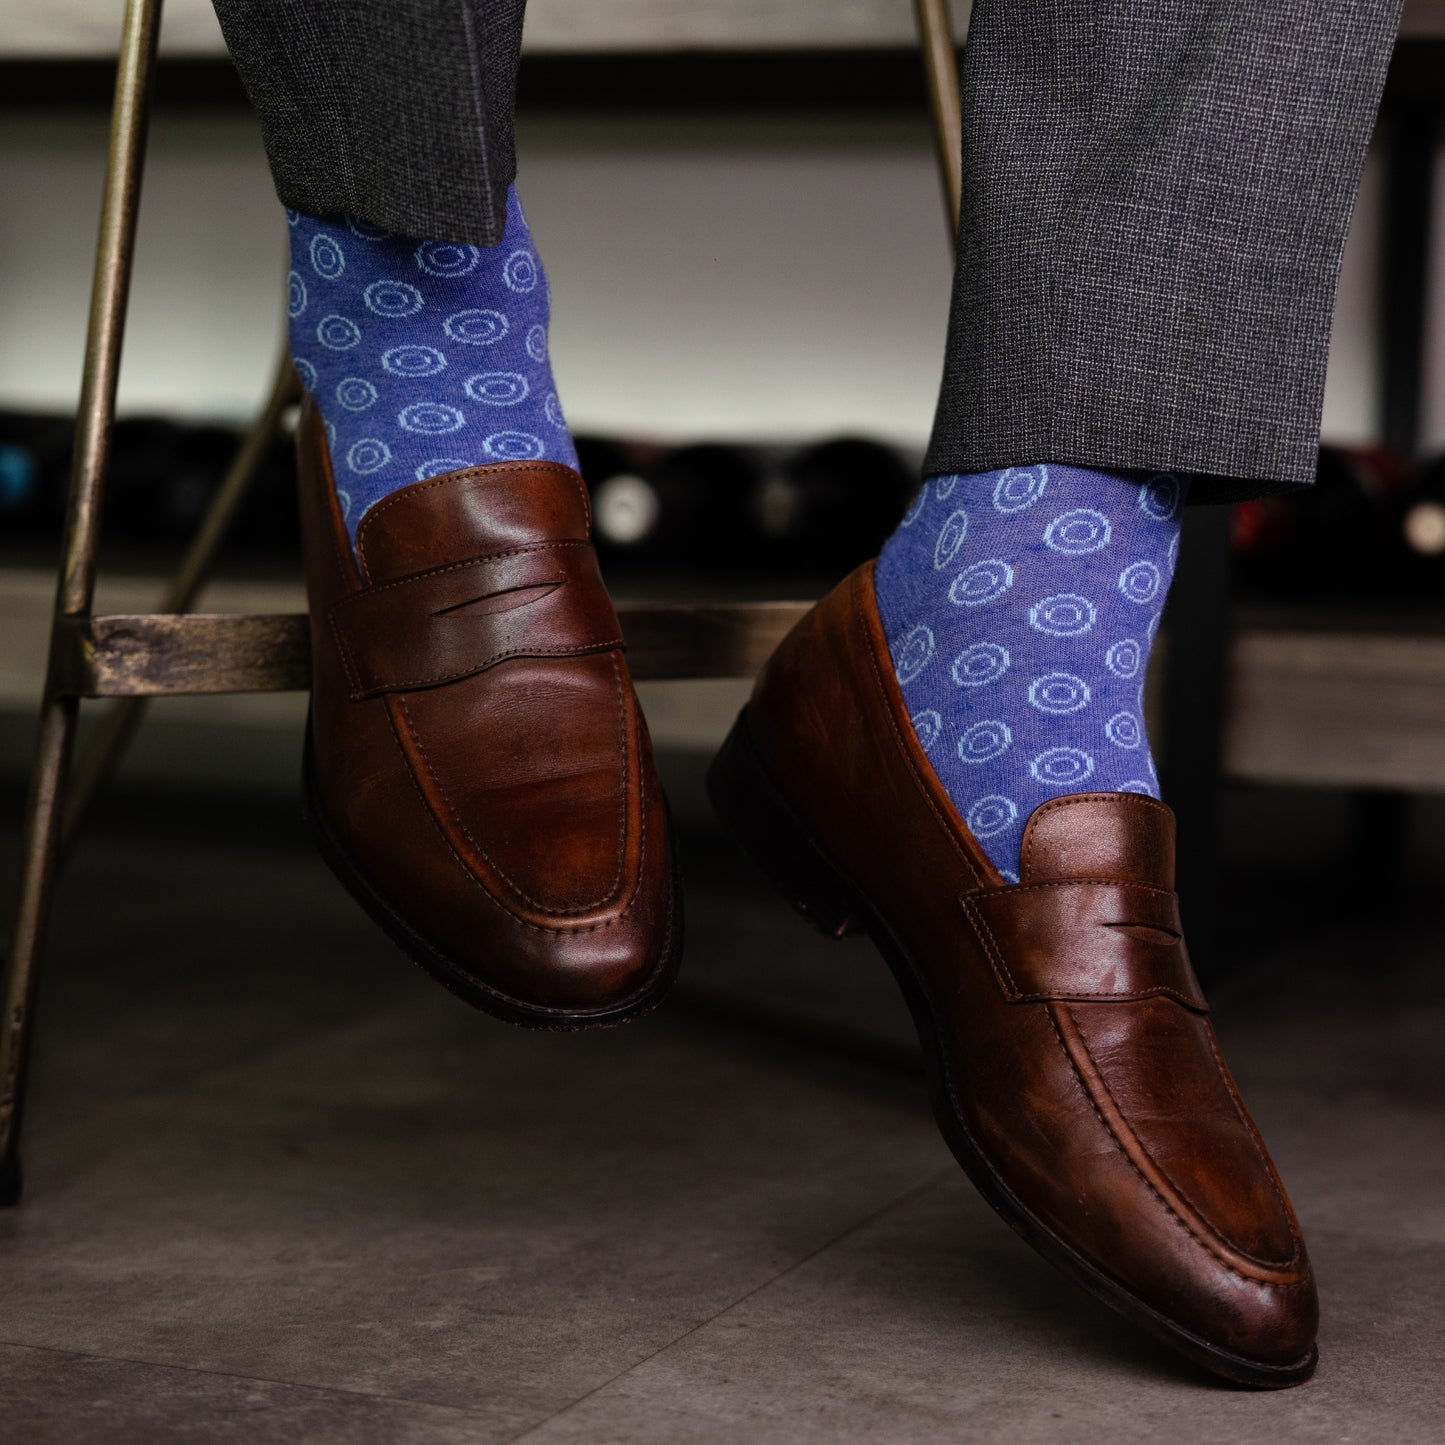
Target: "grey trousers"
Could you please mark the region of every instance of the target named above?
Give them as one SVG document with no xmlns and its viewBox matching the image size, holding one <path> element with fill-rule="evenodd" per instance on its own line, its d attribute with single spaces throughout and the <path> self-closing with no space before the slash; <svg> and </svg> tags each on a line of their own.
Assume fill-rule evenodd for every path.
<svg viewBox="0 0 1445 1445">
<path fill-rule="evenodd" d="M 1326 360 L 1340 258 L 1403 0 L 976 0 L 963 63 L 964 203 L 942 387 L 925 470 L 931 475 L 1039 461 L 1190 474 L 1194 501 L 1221 501 L 1306 485 L 1314 479 Z M 506 189 L 514 174 L 512 115 L 524 0 L 213 0 L 233 56 L 259 114 L 280 199 L 312 215 L 345 212 L 405 234 L 491 246 L 500 240 Z"/>
<path fill-rule="evenodd" d="M 514 176 L 513 113 L 525 0 L 213 0 L 226 43 L 257 114 L 278 194 L 285 205 L 312 215 L 347 214 L 405 235 L 489 246 L 501 241 L 507 189 Z"/>
</svg>

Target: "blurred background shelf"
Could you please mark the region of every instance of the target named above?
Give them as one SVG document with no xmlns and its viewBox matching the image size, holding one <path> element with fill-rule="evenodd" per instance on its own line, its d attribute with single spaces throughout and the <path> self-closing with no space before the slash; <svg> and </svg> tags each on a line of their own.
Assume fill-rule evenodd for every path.
<svg viewBox="0 0 1445 1445">
<path fill-rule="evenodd" d="M 1223 756 L 1226 777 L 1256 783 L 1445 793 L 1445 608 L 1297 607 L 1241 607 L 1230 646 Z M 246 757 L 273 760 L 264 772 L 278 792 L 291 787 L 306 698 L 298 692 L 165 699 L 146 725 L 161 737 L 213 733 L 217 741 L 253 730 Z M 29 731 L 24 725 L 42 682 L 53 578 L 41 568 L 4 568 L 0 570 L 0 614 L 7 618 L 5 646 L 0 651 L 1 770 L 23 768 Z M 708 753 L 719 744 L 749 689 L 745 678 L 642 683 L 639 691 L 659 748 Z M 789 577 L 713 586 L 683 577 L 661 577 L 617 589 L 619 608 L 640 601 L 732 602 L 792 595 L 806 601 L 822 590 Z M 305 596 L 301 582 L 222 578 L 208 587 L 197 610 L 206 613 L 291 614 L 288 633 L 303 639 Z M 101 614 L 132 614 L 149 610 L 162 585 L 160 576 L 110 574 L 103 579 L 98 605 Z M 201 746 L 197 761 L 207 760 L 212 782 L 223 784 L 230 749 Z M 1169 656 L 1167 631 L 1159 651 L 1161 663 Z"/>
<path fill-rule="evenodd" d="M 1403 617 L 1365 609 L 1324 619 L 1308 612 L 1251 614 L 1246 608 L 1238 618 L 1232 642 L 1223 750 L 1224 772 L 1229 778 L 1260 783 L 1445 792 L 1445 612 Z"/>
</svg>

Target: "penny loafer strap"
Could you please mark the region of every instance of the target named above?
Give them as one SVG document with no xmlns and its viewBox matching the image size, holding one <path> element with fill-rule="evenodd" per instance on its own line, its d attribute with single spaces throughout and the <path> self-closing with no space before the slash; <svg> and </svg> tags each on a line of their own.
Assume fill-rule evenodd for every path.
<svg viewBox="0 0 1445 1445">
<path fill-rule="evenodd" d="M 1161 888 L 1113 880 L 1070 880 L 1010 886 L 967 894 L 961 901 L 1008 1000 L 1129 1000 L 1165 995 L 1194 1011 L 1207 1012 L 1207 1005 L 1193 972 L 1182 935 L 1176 893 Z"/>
<path fill-rule="evenodd" d="M 437 686 L 475 674 L 513 657 L 569 657 L 622 647 L 620 626 L 601 579 L 591 542 L 579 540 L 531 544 L 364 588 L 339 600 L 330 609 L 330 622 L 355 702 L 382 694 Z"/>
</svg>

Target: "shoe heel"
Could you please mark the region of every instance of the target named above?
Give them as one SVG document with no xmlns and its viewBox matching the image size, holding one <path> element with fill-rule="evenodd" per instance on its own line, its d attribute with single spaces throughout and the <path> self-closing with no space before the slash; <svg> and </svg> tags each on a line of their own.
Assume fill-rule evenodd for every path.
<svg viewBox="0 0 1445 1445">
<path fill-rule="evenodd" d="M 824 935 L 840 938 L 862 930 L 844 883 L 822 855 L 766 773 L 749 736 L 744 709 L 706 772 L 707 795 L 716 814 L 753 860 L 788 900 Z"/>
</svg>

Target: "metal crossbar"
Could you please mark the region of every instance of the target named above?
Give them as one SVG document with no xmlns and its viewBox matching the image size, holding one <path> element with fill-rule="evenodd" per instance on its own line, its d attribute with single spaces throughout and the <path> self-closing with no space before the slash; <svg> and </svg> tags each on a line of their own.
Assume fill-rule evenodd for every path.
<svg viewBox="0 0 1445 1445">
<path fill-rule="evenodd" d="M 310 685 L 310 647 L 307 615 L 131 614 L 63 619 L 56 632 L 56 684 L 79 698 L 128 698 L 306 690 Z M 731 605 L 650 605 L 619 609 L 632 676 L 639 681 L 750 677 L 811 605 L 806 602 L 760 602 Z"/>
</svg>

